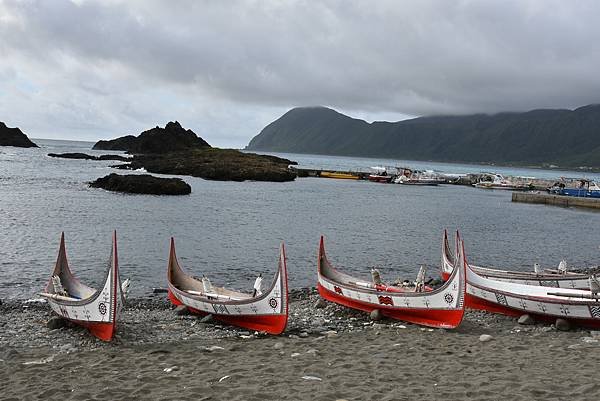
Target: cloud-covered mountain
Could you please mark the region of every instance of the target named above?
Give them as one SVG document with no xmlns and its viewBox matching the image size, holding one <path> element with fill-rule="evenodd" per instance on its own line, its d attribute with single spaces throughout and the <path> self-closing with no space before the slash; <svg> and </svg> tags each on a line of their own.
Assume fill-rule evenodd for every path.
<svg viewBox="0 0 600 401">
<path fill-rule="evenodd" d="M 478 114 L 463 116 L 446 116 L 424 117 L 396 122 L 368 122 L 352 118 L 325 107 L 294 108 L 264 128 L 247 146 L 249 150 L 336 155 L 459 162 L 508 163 L 527 165 L 553 164 L 563 166 L 587 166 L 600 167 L 600 105 L 590 105 L 573 110 L 537 110 L 521 113 Z"/>
</svg>

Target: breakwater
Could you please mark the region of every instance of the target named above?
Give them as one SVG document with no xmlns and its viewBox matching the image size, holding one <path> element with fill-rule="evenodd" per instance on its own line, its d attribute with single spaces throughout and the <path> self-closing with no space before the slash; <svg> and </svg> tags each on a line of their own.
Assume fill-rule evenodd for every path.
<svg viewBox="0 0 600 401">
<path fill-rule="evenodd" d="M 515 202 L 542 204 L 553 205 L 567 207 L 579 207 L 592 208 L 600 210 L 600 199 L 594 198 L 575 197 L 551 194 L 531 192 L 512 192 L 512 201 Z"/>
</svg>

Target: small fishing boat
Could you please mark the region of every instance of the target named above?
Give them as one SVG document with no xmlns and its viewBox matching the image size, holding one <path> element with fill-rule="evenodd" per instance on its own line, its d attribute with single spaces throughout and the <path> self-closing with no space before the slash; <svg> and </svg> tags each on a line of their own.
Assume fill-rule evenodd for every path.
<svg viewBox="0 0 600 401">
<path fill-rule="evenodd" d="M 453 271 L 449 280 L 436 290 L 424 286 L 424 269 L 420 271 L 414 286 L 408 287 L 389 285 L 384 284 L 378 279 L 368 282 L 348 275 L 338 271 L 329 262 L 325 253 L 324 240 L 321 236 L 318 254 L 318 291 L 322 298 L 357 310 L 368 312 L 378 309 L 385 316 L 395 319 L 436 328 L 455 328 L 462 322 L 464 312 L 465 278 L 464 264 L 462 260 L 462 254 L 458 253 L 457 269 Z"/>
<path fill-rule="evenodd" d="M 583 197 L 600 198 L 600 186 L 596 182 L 589 180 L 585 179 L 581 179 L 578 184 L 576 188 L 559 188 L 554 192 L 560 195 L 575 197 Z"/>
<path fill-rule="evenodd" d="M 484 277 L 476 273 L 465 260 L 467 275 L 467 287 L 465 301 L 466 307 L 516 317 L 527 313 L 537 320 L 552 322 L 559 318 L 565 319 L 577 325 L 594 328 L 600 328 L 600 284 L 594 275 L 589 277 L 589 289 L 558 289 L 550 287 L 539 286 L 500 281 Z M 464 251 L 464 243 L 460 241 L 460 246 Z"/>
<path fill-rule="evenodd" d="M 38 295 L 45 298 L 53 311 L 60 316 L 76 324 L 86 327 L 92 335 L 104 341 L 110 341 L 114 336 L 119 313 L 125 302 L 125 296 L 130 280 L 125 280 L 122 285 L 119 276 L 116 233 L 114 231 L 112 239 L 112 249 L 109 264 L 102 289 L 98 290 L 87 286 L 80 282 L 72 273 L 68 264 L 65 246 L 64 233 L 61 234 L 60 246 L 57 260 L 51 277 L 43 292 Z"/>
<path fill-rule="evenodd" d="M 348 173 L 337 172 L 325 171 L 321 171 L 319 175 L 319 176 L 323 178 L 344 179 L 358 180 L 359 176 L 354 174 Z"/>
<path fill-rule="evenodd" d="M 281 334 L 286 328 L 288 317 L 288 290 L 286 261 L 284 245 L 282 244 L 280 249 L 278 269 L 270 286 L 264 293 L 261 289 L 262 276 L 258 277 L 255 282 L 253 293 L 246 293 L 213 286 L 208 278 L 197 279 L 183 271 L 179 264 L 176 256 L 174 239 L 171 238 L 170 253 L 167 272 L 168 286 L 168 297 L 174 305 L 184 305 L 193 313 L 201 315 L 211 315 L 216 319 L 225 323 L 257 331 L 262 331 L 276 335 Z"/>
<path fill-rule="evenodd" d="M 433 171 L 423 171 L 413 170 L 409 168 L 398 168 L 399 174 L 392 181 L 397 184 L 407 185 L 430 186 L 435 186 L 446 181 L 439 176 L 435 175 Z"/>
<path fill-rule="evenodd" d="M 506 190 L 529 190 L 529 185 L 524 184 L 520 184 L 512 182 L 507 179 L 500 174 L 495 173 L 493 174 L 486 174 L 485 178 L 472 185 L 477 188 L 487 189 Z"/>
<path fill-rule="evenodd" d="M 577 289 L 585 289 L 589 287 L 589 275 L 581 273 L 569 272 L 565 261 L 561 261 L 557 270 L 544 269 L 540 269 L 539 265 L 535 264 L 533 272 L 523 272 L 497 269 L 493 268 L 471 265 L 471 269 L 481 276 L 491 279 L 499 281 L 537 286 Z M 450 249 L 447 231 L 444 229 L 442 244 L 441 273 L 443 280 L 447 280 L 454 269 L 454 257 Z M 456 244 L 461 239 L 457 231 Z"/>
<path fill-rule="evenodd" d="M 368 175 L 367 178 L 370 181 L 380 183 L 389 183 L 393 180 L 393 175 L 389 174 L 387 170 L 393 170 L 393 168 L 384 167 L 380 166 L 375 166 L 370 168 L 375 172 Z"/>
</svg>

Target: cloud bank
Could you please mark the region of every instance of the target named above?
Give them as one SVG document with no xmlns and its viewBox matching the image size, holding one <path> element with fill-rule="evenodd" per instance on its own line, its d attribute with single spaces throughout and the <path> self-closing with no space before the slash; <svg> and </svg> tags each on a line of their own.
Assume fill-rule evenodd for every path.
<svg viewBox="0 0 600 401">
<path fill-rule="evenodd" d="M 95 140 L 136 132 L 177 119 L 214 145 L 242 147 L 265 125 L 293 106 L 326 105 L 368 120 L 398 120 L 411 116 L 528 110 L 535 108 L 572 108 L 599 101 L 600 29 L 600 3 L 593 1 L 378 1 L 166 1 L 136 0 L 130 1 L 0 0 L 0 120 L 22 127 L 30 136 Z"/>
</svg>

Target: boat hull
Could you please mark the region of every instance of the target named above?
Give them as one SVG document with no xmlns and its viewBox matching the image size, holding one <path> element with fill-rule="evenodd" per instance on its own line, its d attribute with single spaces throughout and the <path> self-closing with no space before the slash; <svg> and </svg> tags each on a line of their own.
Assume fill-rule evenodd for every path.
<svg viewBox="0 0 600 401">
<path fill-rule="evenodd" d="M 600 299 L 584 299 L 592 296 L 589 290 L 563 289 L 558 290 L 552 287 L 535 286 L 494 280 L 479 275 L 467 265 L 467 281 L 465 301 L 465 307 L 516 317 L 525 314 L 531 315 L 539 320 L 551 322 L 558 318 L 569 320 L 571 323 L 587 327 L 600 328 Z"/>
<path fill-rule="evenodd" d="M 64 242 L 64 233 L 61 237 L 61 243 L 56 265 L 53 274 L 62 278 L 62 283 L 73 291 L 85 289 L 90 295 L 81 299 L 70 299 L 53 293 L 52 279 L 48 284 L 45 292 L 40 294 L 45 298 L 53 311 L 59 316 L 85 328 L 94 336 L 104 341 L 111 341 L 116 331 L 118 316 L 125 302 L 124 296 L 121 290 L 121 284 L 119 275 L 116 236 L 113 232 L 113 241 L 111 259 L 102 290 L 94 290 L 81 284 L 72 274 L 69 270 Z"/>
<path fill-rule="evenodd" d="M 254 297 L 247 296 L 243 299 L 234 299 L 222 301 L 200 294 L 193 294 L 188 291 L 184 291 L 174 284 L 174 277 L 179 276 L 188 283 L 192 283 L 196 280 L 185 273 L 179 267 L 175 254 L 174 241 L 171 241 L 171 253 L 168 270 L 168 297 L 172 304 L 186 306 L 190 312 L 201 315 L 212 315 L 215 320 L 251 330 L 260 331 L 275 335 L 279 335 L 285 331 L 288 319 L 288 301 L 287 272 L 284 246 L 282 245 L 280 250 L 279 267 L 274 279 L 268 291 L 261 295 Z"/>
<path fill-rule="evenodd" d="M 536 286 L 552 287 L 570 289 L 585 289 L 589 288 L 588 275 L 584 274 L 567 272 L 566 274 L 552 273 L 547 272 L 538 274 L 530 272 L 521 272 L 496 269 L 472 265 L 470 268 L 479 275 L 485 277 L 498 281 Z M 442 280 L 447 281 L 454 267 L 454 265 L 452 261 L 453 257 L 449 250 L 447 231 L 444 231 L 442 244 L 441 271 Z"/>
<path fill-rule="evenodd" d="M 465 275 L 464 263 L 460 262 L 460 267 L 455 270 L 449 280 L 439 288 L 434 290 L 419 292 L 396 287 L 385 290 L 379 289 L 371 283 L 366 283 L 338 271 L 328 262 L 325 253 L 323 236 L 321 238 L 318 259 L 318 280 L 317 287 L 320 294 L 326 300 L 358 310 L 369 312 L 377 309 L 385 316 L 395 319 L 436 328 L 456 328 L 460 323 L 464 315 Z"/>
<path fill-rule="evenodd" d="M 434 310 L 426 308 L 396 308 L 383 305 L 377 305 L 348 298 L 341 296 L 335 292 L 327 289 L 319 283 L 317 287 L 319 293 L 321 297 L 329 301 L 354 309 L 370 313 L 374 310 L 379 309 L 382 315 L 392 319 L 418 324 L 424 326 L 436 328 L 456 328 L 461 322 L 464 315 L 464 309 L 454 310 Z"/>
</svg>

